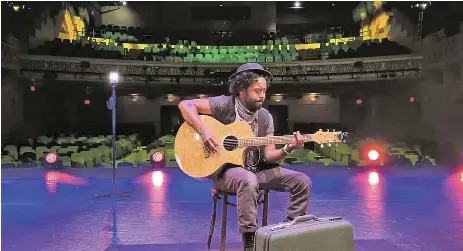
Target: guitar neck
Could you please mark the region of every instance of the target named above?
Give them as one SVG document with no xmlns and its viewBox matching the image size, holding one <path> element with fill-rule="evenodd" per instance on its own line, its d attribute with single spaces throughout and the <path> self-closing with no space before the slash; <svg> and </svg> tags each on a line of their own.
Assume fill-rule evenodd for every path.
<svg viewBox="0 0 463 251">
<path fill-rule="evenodd" d="M 239 138 L 238 141 L 238 147 L 254 147 L 267 145 L 274 144 L 286 144 L 291 143 L 294 137 L 293 135 L 286 135 L 284 136 L 275 136 L 259 137 Z M 301 135 L 304 141 L 304 142 L 308 142 L 312 141 L 312 134 L 303 134 L 305 135 Z"/>
</svg>

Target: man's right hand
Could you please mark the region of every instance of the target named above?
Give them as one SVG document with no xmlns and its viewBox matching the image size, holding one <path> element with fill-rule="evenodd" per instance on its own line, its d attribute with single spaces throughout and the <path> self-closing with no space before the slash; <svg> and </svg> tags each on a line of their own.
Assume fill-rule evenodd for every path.
<svg viewBox="0 0 463 251">
<path fill-rule="evenodd" d="M 218 151 L 218 148 L 219 146 L 214 139 L 213 136 L 212 131 L 211 133 L 208 129 L 204 129 L 202 133 L 201 132 L 201 137 L 204 145 L 209 152 L 213 152 L 214 153 Z"/>
<path fill-rule="evenodd" d="M 200 118 L 199 114 L 211 115 L 212 113 L 211 107 L 208 99 L 195 99 L 193 100 L 184 100 L 180 102 L 178 106 L 181 112 L 183 117 L 187 123 L 191 125 L 200 135 L 203 141 L 204 147 L 210 152 L 217 152 L 219 146 L 213 138 L 213 134 L 205 127 Z"/>
</svg>

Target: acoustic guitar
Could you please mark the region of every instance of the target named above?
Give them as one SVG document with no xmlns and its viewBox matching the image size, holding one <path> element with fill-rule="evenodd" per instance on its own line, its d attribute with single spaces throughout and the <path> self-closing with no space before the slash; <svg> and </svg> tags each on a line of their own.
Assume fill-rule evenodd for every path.
<svg viewBox="0 0 463 251">
<path fill-rule="evenodd" d="M 249 147 L 254 147 L 272 144 L 284 144 L 291 143 L 294 135 L 278 136 L 255 137 L 248 123 L 241 121 L 226 125 L 209 116 L 204 115 L 200 115 L 200 118 L 204 124 L 212 133 L 216 142 L 219 146 L 218 151 L 214 153 L 210 152 L 206 149 L 200 136 L 194 128 L 185 122 L 181 125 L 176 136 L 174 145 L 176 160 L 181 170 L 188 175 L 195 178 L 204 178 L 218 171 L 223 165 L 228 163 L 243 166 L 245 158 L 245 150 Z M 313 134 L 308 134 L 302 135 L 305 142 L 316 142 L 320 144 L 344 142 L 347 133 L 339 132 L 327 132 L 319 131 Z"/>
</svg>

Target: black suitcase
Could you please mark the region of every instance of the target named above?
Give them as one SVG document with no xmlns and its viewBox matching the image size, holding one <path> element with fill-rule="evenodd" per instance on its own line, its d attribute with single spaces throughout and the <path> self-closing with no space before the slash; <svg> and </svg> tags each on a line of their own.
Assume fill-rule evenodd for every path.
<svg viewBox="0 0 463 251">
<path fill-rule="evenodd" d="M 312 215 L 308 215 L 298 217 L 291 222 L 265 226 L 257 229 L 255 236 L 255 251 L 354 251 L 353 230 L 352 224 L 344 220 L 340 217 L 334 217 L 318 218 Z"/>
</svg>

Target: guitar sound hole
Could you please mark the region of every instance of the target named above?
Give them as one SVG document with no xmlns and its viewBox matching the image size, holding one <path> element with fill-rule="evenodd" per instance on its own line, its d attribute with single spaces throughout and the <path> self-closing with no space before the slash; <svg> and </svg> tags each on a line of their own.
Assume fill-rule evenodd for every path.
<svg viewBox="0 0 463 251">
<path fill-rule="evenodd" d="M 235 150 L 238 146 L 238 139 L 234 136 L 228 136 L 224 139 L 223 144 L 224 148 L 228 151 L 232 151 Z"/>
</svg>

